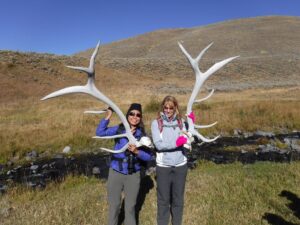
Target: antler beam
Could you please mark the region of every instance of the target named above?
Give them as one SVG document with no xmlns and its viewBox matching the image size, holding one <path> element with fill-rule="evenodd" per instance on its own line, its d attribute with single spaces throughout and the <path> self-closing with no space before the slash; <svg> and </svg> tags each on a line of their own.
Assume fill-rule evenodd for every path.
<svg viewBox="0 0 300 225">
<path fill-rule="evenodd" d="M 214 90 L 212 90 L 208 96 L 202 99 L 198 100 L 196 100 L 196 98 L 203 84 L 208 78 L 210 76 L 219 69 L 239 56 L 232 57 L 224 60 L 215 64 L 206 71 L 207 72 L 202 73 L 199 68 L 199 62 L 206 51 L 213 43 L 209 44 L 206 48 L 202 50 L 198 56 L 194 59 L 190 55 L 180 43 L 178 42 L 179 47 L 186 57 L 191 65 L 194 71 L 196 78 L 195 84 L 192 93 L 188 102 L 186 111 L 189 116 L 192 112 L 192 107 L 195 102 L 201 102 L 209 98 L 213 94 Z M 209 125 L 195 125 L 192 119 L 191 120 L 188 115 L 187 120 L 189 127 L 188 132 L 202 140 L 204 142 L 212 142 L 216 140 L 219 136 L 215 137 L 216 138 L 210 139 L 206 138 L 198 132 L 195 128 L 205 128 L 210 127 L 216 124 L 217 122 L 214 123 Z"/>
<path fill-rule="evenodd" d="M 40 100 L 45 100 L 56 97 L 68 94 L 75 93 L 83 93 L 88 94 L 105 103 L 111 107 L 116 113 L 125 127 L 125 134 L 111 136 L 107 137 L 103 137 L 95 136 L 94 138 L 110 139 L 114 138 L 125 137 L 130 141 L 123 147 L 119 150 L 113 150 L 105 148 L 99 148 L 108 152 L 117 153 L 124 152 L 128 147 L 129 144 L 134 144 L 138 145 L 137 141 L 131 132 L 130 127 L 126 118 L 122 112 L 117 105 L 112 102 L 109 98 L 99 91 L 95 85 L 95 59 L 97 55 L 99 48 L 99 41 L 91 57 L 89 67 L 82 67 L 66 66 L 69 68 L 83 72 L 87 73 L 88 77 L 87 85 L 81 86 L 74 86 L 65 88 L 52 93 L 48 95 Z M 89 111 L 86 113 L 101 113 L 105 111 Z"/>
</svg>

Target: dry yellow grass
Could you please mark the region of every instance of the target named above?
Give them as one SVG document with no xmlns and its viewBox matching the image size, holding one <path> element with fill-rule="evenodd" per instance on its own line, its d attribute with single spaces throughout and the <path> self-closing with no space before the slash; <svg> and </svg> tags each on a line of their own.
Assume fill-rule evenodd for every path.
<svg viewBox="0 0 300 225">
<path fill-rule="evenodd" d="M 96 141 L 91 138 L 95 134 L 95 129 L 101 117 L 103 116 L 82 114 L 84 110 L 93 109 L 101 109 L 106 107 L 105 105 L 88 96 L 78 94 L 63 97 L 43 102 L 38 99 L 43 96 L 29 98 L 22 101 L 17 100 L 5 103 L 0 105 L 0 139 L 2 144 L 0 151 L 1 161 L 5 161 L 13 157 L 21 159 L 27 152 L 34 149 L 40 152 L 46 152 L 50 153 L 59 152 L 67 145 L 71 145 L 75 152 L 91 151 L 95 150 L 102 145 L 110 145 L 111 142 Z M 281 88 L 283 89 L 259 90 L 248 90 L 241 92 L 230 92 L 216 93 L 211 99 L 204 103 L 194 107 L 197 122 L 203 124 L 207 124 L 215 121 L 219 122 L 217 126 L 201 131 L 207 135 L 214 135 L 218 133 L 226 135 L 232 133 L 234 129 L 238 128 L 247 131 L 263 130 L 276 132 L 283 131 L 300 130 L 300 103 L 299 99 L 300 93 L 300 88 Z M 153 101 L 160 102 L 165 95 L 164 93 L 154 95 L 149 91 L 144 91 L 138 84 L 136 89 L 125 89 L 121 95 L 115 91 L 114 86 L 110 86 L 105 83 L 98 86 L 106 85 L 105 91 L 121 108 L 125 113 L 128 106 L 131 102 L 141 102 L 146 109 Z M 156 111 L 144 111 L 144 119 L 147 131 L 150 133 L 150 123 L 156 116 Z M 184 106 L 188 99 L 189 95 L 182 94 L 180 95 L 175 95 L 179 100 L 184 111 Z M 125 81 L 121 84 L 114 85 L 127 85 L 131 87 L 140 81 L 131 82 Z M 113 119 L 112 124 L 120 123 L 115 115 Z"/>
</svg>

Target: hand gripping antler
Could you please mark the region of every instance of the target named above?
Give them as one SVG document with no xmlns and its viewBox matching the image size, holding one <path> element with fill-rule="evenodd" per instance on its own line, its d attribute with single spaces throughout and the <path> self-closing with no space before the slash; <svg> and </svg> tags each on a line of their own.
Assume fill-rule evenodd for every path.
<svg viewBox="0 0 300 225">
<path fill-rule="evenodd" d="M 195 59 L 190 56 L 189 54 L 182 45 L 178 42 L 178 44 L 180 48 L 190 63 L 193 69 L 196 76 L 196 79 L 194 87 L 191 95 L 187 105 L 187 115 L 190 115 L 194 102 L 201 102 L 207 99 L 212 96 L 212 95 L 214 91 L 213 89 L 208 96 L 202 99 L 198 100 L 196 100 L 196 98 L 199 92 L 202 85 L 207 78 L 222 67 L 231 61 L 239 56 L 232 57 L 224 60 L 215 64 L 206 71 L 207 72 L 202 73 L 199 68 L 198 64 L 203 55 L 206 51 L 213 43 L 212 43 L 202 50 L 199 55 Z M 187 116 L 187 121 L 189 126 L 188 131 L 188 132 L 194 136 L 198 137 L 200 139 L 204 142 L 212 142 L 216 140 L 219 136 L 215 137 L 216 138 L 210 139 L 206 138 L 198 132 L 195 128 L 205 128 L 214 126 L 217 122 L 214 123 L 209 125 L 195 125 L 192 119 Z"/>
<path fill-rule="evenodd" d="M 82 67 L 66 66 L 69 68 L 77 70 L 84 72 L 88 74 L 88 80 L 86 85 L 82 86 L 74 86 L 65 88 L 52 93 L 48 95 L 40 100 L 45 100 L 51 98 L 57 97 L 63 95 L 74 93 L 83 93 L 88 94 L 94 97 L 110 106 L 115 112 L 119 117 L 125 128 L 125 133 L 123 134 L 102 137 L 96 136 L 94 138 L 110 139 L 115 138 L 126 137 L 129 142 L 123 147 L 119 150 L 112 150 L 105 148 L 100 148 L 103 150 L 114 153 L 118 153 L 123 152 L 127 149 L 129 144 L 134 144 L 139 145 L 131 132 L 130 127 L 128 123 L 126 118 L 120 109 L 107 97 L 99 91 L 95 85 L 95 69 L 94 67 L 95 63 L 95 59 L 97 55 L 100 43 L 98 43 L 91 57 L 89 67 Z M 87 113 L 102 113 L 106 111 L 87 111 Z"/>
</svg>

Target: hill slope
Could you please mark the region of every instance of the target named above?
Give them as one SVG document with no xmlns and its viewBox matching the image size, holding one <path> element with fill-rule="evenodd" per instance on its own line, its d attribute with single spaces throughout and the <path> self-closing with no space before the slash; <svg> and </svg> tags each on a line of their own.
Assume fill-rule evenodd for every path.
<svg viewBox="0 0 300 225">
<path fill-rule="evenodd" d="M 207 69 L 215 62 L 236 55 L 240 55 L 240 58 L 231 63 L 211 78 L 208 83 L 218 89 L 225 90 L 259 87 L 268 87 L 292 85 L 300 85 L 300 65 L 299 61 L 300 57 L 300 17 L 270 16 L 227 21 L 202 27 L 186 29 L 159 30 L 135 37 L 102 46 L 99 58 L 100 63 L 110 68 L 122 70 L 138 74 L 161 76 L 171 75 L 184 77 L 193 75 L 192 70 L 178 47 L 177 42 L 180 40 L 191 55 L 195 56 L 210 43 L 214 41 L 214 44 L 205 54 L 200 64 L 203 71 Z M 90 55 L 91 50 L 83 52 L 77 54 L 84 57 Z"/>
<path fill-rule="evenodd" d="M 209 88 L 213 88 L 226 91 L 260 87 L 295 86 L 300 86 L 300 17 L 293 17 L 271 16 L 227 21 L 211 25 L 186 29 L 178 29 L 160 30 L 101 46 L 96 67 L 97 77 L 98 82 L 108 84 L 103 86 L 114 93 L 116 89 L 126 85 L 130 90 L 130 85 L 137 85 L 144 91 L 148 93 L 164 93 L 168 94 L 179 93 L 189 93 L 194 81 L 194 75 L 190 66 L 179 49 L 177 42 L 181 41 L 190 54 L 195 57 L 198 53 L 210 43 L 214 42 L 213 46 L 207 51 L 200 63 L 201 70 L 205 71 L 216 62 L 235 55 L 240 55 L 240 57 L 227 65 L 208 79 L 205 85 Z M 70 56 L 59 56 L 47 54 L 25 53 L 6 51 L 0 51 L 0 96 L 5 96 L 4 101 L 16 97 L 21 98 L 31 96 L 41 96 L 62 87 L 83 83 L 87 80 L 85 76 L 66 68 L 65 65 L 87 66 L 92 49 Z"/>
</svg>

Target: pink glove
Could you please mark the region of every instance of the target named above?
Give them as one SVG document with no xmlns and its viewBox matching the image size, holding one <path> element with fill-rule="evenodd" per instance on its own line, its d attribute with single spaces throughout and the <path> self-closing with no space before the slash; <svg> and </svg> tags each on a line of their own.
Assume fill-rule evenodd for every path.
<svg viewBox="0 0 300 225">
<path fill-rule="evenodd" d="M 178 147 L 183 145 L 187 143 L 187 138 L 183 136 L 179 136 L 176 141 L 176 146 Z"/>
<path fill-rule="evenodd" d="M 189 119 L 190 117 L 194 124 L 195 122 L 195 117 L 194 112 L 192 112 L 188 115 Z"/>
</svg>

